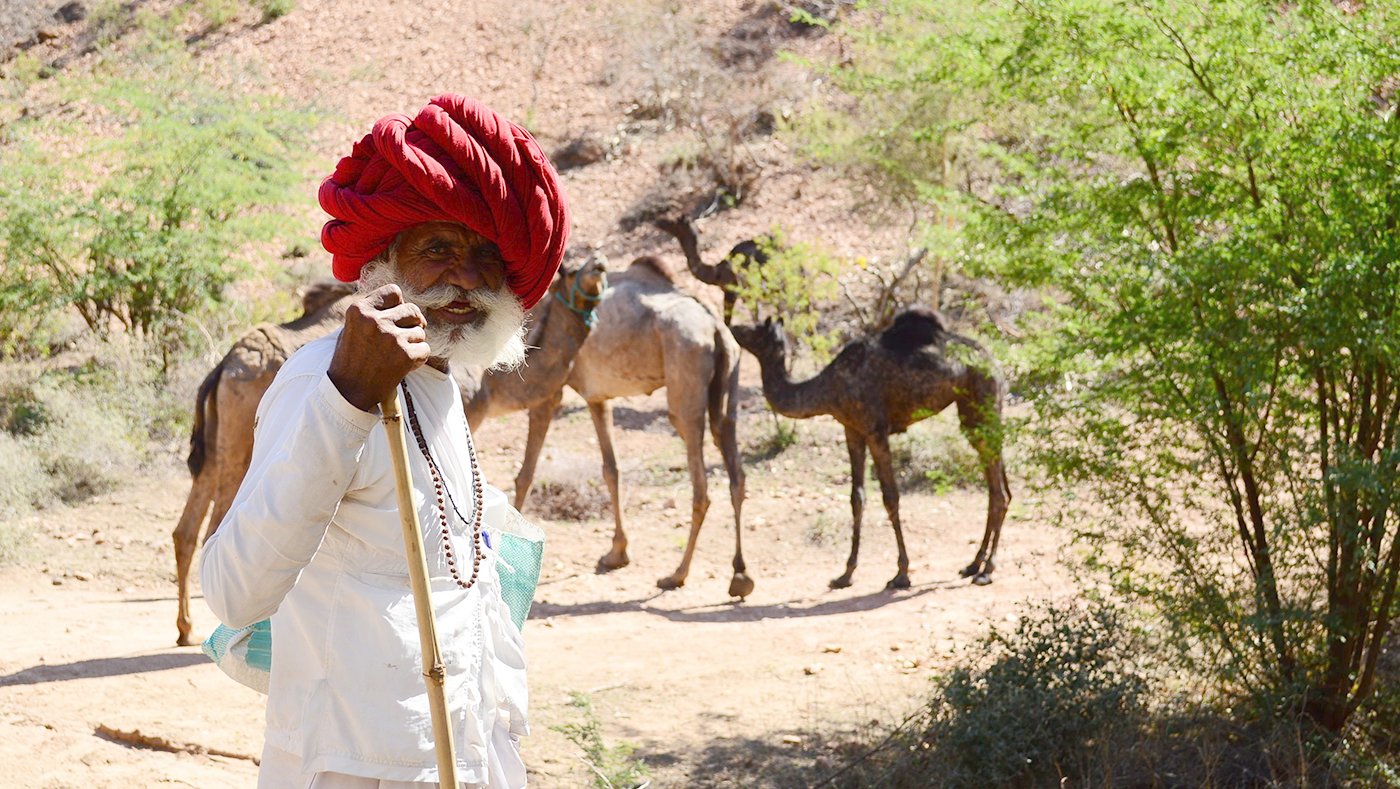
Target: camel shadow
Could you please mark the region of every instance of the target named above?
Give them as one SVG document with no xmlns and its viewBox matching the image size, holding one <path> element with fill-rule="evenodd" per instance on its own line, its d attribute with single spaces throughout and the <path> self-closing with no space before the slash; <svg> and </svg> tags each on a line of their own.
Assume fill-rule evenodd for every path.
<svg viewBox="0 0 1400 789">
<path fill-rule="evenodd" d="M 630 612 L 644 613 L 674 622 L 746 623 L 770 619 L 796 619 L 864 612 L 936 593 L 966 586 L 966 581 L 959 579 L 925 583 L 900 591 L 881 590 L 857 596 L 815 601 L 811 598 L 795 598 L 787 601 L 756 606 L 743 603 L 709 604 L 673 609 L 652 607 L 647 604 L 665 594 L 659 590 L 645 597 L 621 601 L 600 601 L 572 604 L 561 604 L 538 601 L 532 606 L 530 619 L 541 619 L 556 617 L 578 617 Z"/>
<path fill-rule="evenodd" d="M 34 666 L 0 677 L 0 687 L 42 684 L 72 680 L 119 676 L 184 668 L 201 664 L 208 664 L 209 660 L 203 653 L 186 653 L 176 654 L 166 653 L 125 657 L 92 659 L 62 664 L 42 665 Z"/>
</svg>

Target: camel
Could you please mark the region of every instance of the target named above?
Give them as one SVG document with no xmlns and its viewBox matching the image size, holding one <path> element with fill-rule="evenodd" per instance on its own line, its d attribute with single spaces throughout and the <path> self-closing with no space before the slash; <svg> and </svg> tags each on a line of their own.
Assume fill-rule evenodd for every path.
<svg viewBox="0 0 1400 789">
<path fill-rule="evenodd" d="M 909 588 L 908 561 L 899 512 L 899 493 L 888 436 L 903 432 L 911 425 L 956 403 L 962 431 L 982 462 L 989 493 L 987 519 L 982 542 L 972 563 L 960 573 L 980 585 L 990 584 L 1001 528 L 1011 497 L 1000 448 L 1000 423 L 1004 384 L 992 370 L 991 358 L 978 343 L 947 330 L 937 312 L 915 307 L 898 315 L 891 326 L 877 337 L 858 339 L 845 346 L 824 369 L 806 381 L 793 382 L 787 371 L 788 343 L 780 321 L 766 320 L 762 325 L 733 327 L 732 332 L 740 346 L 754 354 L 760 364 L 764 395 L 776 413 L 800 419 L 829 414 L 844 426 L 852 473 L 851 502 L 853 525 L 851 551 L 843 574 L 830 582 L 830 588 L 848 588 L 857 564 L 864 502 L 864 469 L 867 450 L 872 458 L 898 548 L 898 570 L 886 588 Z"/>
<path fill-rule="evenodd" d="M 665 386 L 669 419 L 685 444 L 692 487 L 691 528 L 681 562 L 674 572 L 656 582 L 664 590 L 685 585 L 698 536 L 709 506 L 703 450 L 706 420 L 726 466 L 735 521 L 735 551 L 729 595 L 743 599 L 754 587 L 742 558 L 741 510 L 746 488 L 736 437 L 739 350 L 728 330 L 709 309 L 677 288 L 658 259 L 643 256 L 614 278 L 598 309 L 598 323 L 576 356 L 566 383 L 588 403 L 602 455 L 604 479 L 612 502 L 615 524 L 611 548 L 597 563 L 602 572 L 629 564 L 619 491 L 619 477 L 612 439 L 611 398 L 648 394 Z M 536 462 L 553 415 L 562 397 L 562 389 L 547 393 L 537 390 L 530 399 L 515 399 L 512 404 L 529 408 L 529 433 L 524 461 L 516 481 L 515 505 L 522 509 L 532 483 Z M 473 402 L 473 408 L 497 410 L 493 404 Z"/>
<path fill-rule="evenodd" d="M 755 239 L 744 240 L 735 245 L 724 259 L 714 265 L 706 265 L 700 257 L 698 243 L 698 231 L 690 217 L 683 214 L 675 218 L 655 220 L 655 226 L 676 238 L 682 248 L 688 269 L 702 283 L 720 287 L 724 295 L 724 323 L 731 326 L 733 310 L 738 298 L 737 289 L 741 284 L 744 272 L 754 266 L 760 266 L 767 263 L 768 255 L 761 240 Z"/>
<path fill-rule="evenodd" d="M 304 315 L 289 323 L 279 325 L 263 324 L 246 333 L 206 378 L 198 390 L 188 463 L 194 481 L 182 515 L 173 533 L 179 594 L 177 624 L 179 645 L 193 645 L 188 578 L 200 532 L 208 514 L 209 527 L 204 540 L 215 532 L 232 502 L 251 460 L 254 419 L 258 402 L 287 358 L 302 345 L 329 333 L 343 323 L 345 309 L 356 295 L 354 284 L 315 285 L 303 300 Z M 521 372 L 485 377 L 515 380 L 547 390 L 561 388 L 570 363 L 590 328 L 592 310 L 607 284 L 603 260 L 594 257 L 575 269 L 561 271 L 545 300 L 531 312 L 533 326 L 527 341 L 534 348 Z M 465 401 L 481 386 L 478 378 L 468 375 L 461 382 Z M 555 301 L 579 317 L 575 320 L 551 320 Z"/>
</svg>

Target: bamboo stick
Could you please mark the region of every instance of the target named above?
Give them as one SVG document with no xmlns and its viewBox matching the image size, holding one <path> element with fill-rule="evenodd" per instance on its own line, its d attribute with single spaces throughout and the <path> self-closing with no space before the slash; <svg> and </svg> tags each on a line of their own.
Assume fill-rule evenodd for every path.
<svg viewBox="0 0 1400 789">
<path fill-rule="evenodd" d="M 380 404 L 395 474 L 395 481 L 411 584 L 417 616 L 426 685 L 439 772 L 439 788 L 454 789 L 459 787 L 455 746 L 445 695 L 445 667 L 438 638 L 428 579 L 428 571 L 421 533 L 411 495 L 412 489 L 405 435 L 399 402 L 397 389 L 395 395 Z"/>
</svg>

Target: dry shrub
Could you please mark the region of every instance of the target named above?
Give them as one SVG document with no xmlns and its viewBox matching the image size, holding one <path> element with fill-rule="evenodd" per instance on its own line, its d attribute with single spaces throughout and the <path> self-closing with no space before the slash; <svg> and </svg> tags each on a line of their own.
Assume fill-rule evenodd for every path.
<svg viewBox="0 0 1400 789">
<path fill-rule="evenodd" d="M 673 1 L 659 9 L 652 3 L 632 2 L 619 5 L 616 20 L 621 39 L 633 42 L 629 56 L 618 58 L 602 80 L 620 94 L 633 97 L 627 111 L 632 125 L 658 133 L 682 132 L 679 140 L 660 164 L 662 177 L 656 192 L 668 198 L 678 196 L 682 202 L 709 201 L 715 209 L 736 206 L 753 195 L 769 162 L 762 143 L 802 94 L 801 82 L 789 72 L 767 66 L 773 49 L 770 38 L 761 35 L 763 56 L 750 52 L 746 38 L 752 31 L 742 27 L 718 32 L 702 12 Z"/>
<path fill-rule="evenodd" d="M 610 509 L 610 502 L 606 489 L 598 475 L 595 467 L 579 458 L 568 458 L 561 462 L 550 464 L 539 470 L 528 501 L 530 515 L 557 521 L 585 521 L 600 517 Z"/>
</svg>

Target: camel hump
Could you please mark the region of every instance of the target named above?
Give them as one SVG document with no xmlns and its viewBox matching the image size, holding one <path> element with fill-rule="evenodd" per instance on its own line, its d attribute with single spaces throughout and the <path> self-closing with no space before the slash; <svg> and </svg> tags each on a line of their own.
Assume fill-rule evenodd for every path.
<svg viewBox="0 0 1400 789">
<path fill-rule="evenodd" d="M 655 275 L 670 284 L 675 284 L 675 278 L 659 257 L 647 255 L 634 259 L 629 265 L 626 271 Z"/>
<path fill-rule="evenodd" d="M 277 371 L 295 349 L 286 339 L 281 328 L 271 324 L 261 324 L 246 333 L 238 340 L 225 358 L 225 375 L 235 380 L 253 380 Z"/>
<path fill-rule="evenodd" d="M 303 317 L 314 315 L 345 296 L 355 293 L 358 287 L 356 283 L 349 283 L 332 280 L 323 280 L 306 285 L 301 292 L 301 299 L 303 311 Z"/>
<path fill-rule="evenodd" d="M 879 335 L 879 344 L 887 350 L 898 353 L 910 353 L 937 343 L 946 337 L 948 331 L 940 315 L 933 310 L 925 307 L 914 307 L 897 314 L 891 325 Z"/>
</svg>

